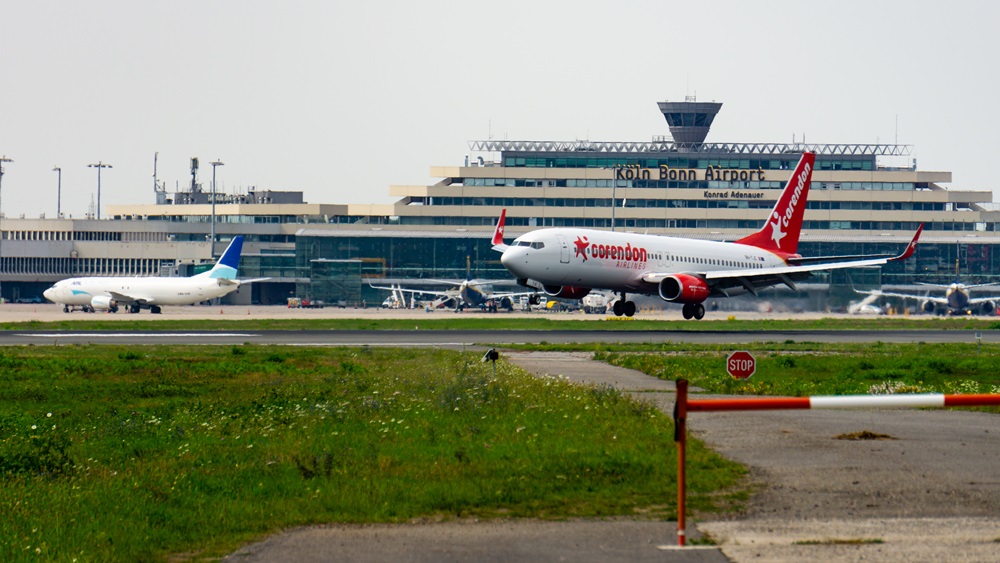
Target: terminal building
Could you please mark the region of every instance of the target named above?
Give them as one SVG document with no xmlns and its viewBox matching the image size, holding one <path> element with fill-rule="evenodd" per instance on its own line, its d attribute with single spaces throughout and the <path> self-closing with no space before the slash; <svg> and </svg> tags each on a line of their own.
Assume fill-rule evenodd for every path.
<svg viewBox="0 0 1000 563">
<path fill-rule="evenodd" d="M 395 204 L 315 204 L 305 202 L 301 192 L 254 190 L 238 195 L 208 193 L 197 183 L 194 165 L 190 190 L 169 194 L 154 184 L 155 203 L 106 206 L 109 219 L 3 218 L 0 224 L 0 291 L 6 300 L 32 299 L 57 280 L 80 275 L 189 275 L 207 267 L 237 233 L 246 236 L 240 277 L 270 277 L 226 298 L 237 303 L 283 304 L 293 296 L 346 304 L 382 301 L 366 281 L 385 283 L 468 278 L 513 281 L 488 241 L 501 210 L 507 208 L 507 241 L 531 229 L 558 225 L 637 231 L 716 240 L 734 240 L 760 228 L 803 150 L 818 154 L 798 253 L 806 256 L 899 253 L 921 222 L 926 227 L 914 258 L 876 270 L 850 273 L 853 282 L 875 285 L 908 286 L 919 282 L 948 283 L 954 279 L 956 260 L 966 283 L 1000 282 L 1000 219 L 990 190 L 950 190 L 951 172 L 919 170 L 909 145 L 709 142 L 707 138 L 723 104 L 687 100 L 657 104 L 669 134 L 646 141 L 472 141 L 457 165 L 430 167 L 430 185 L 388 187 Z M 821 273 L 813 278 L 820 293 L 848 284 L 847 275 Z"/>
</svg>

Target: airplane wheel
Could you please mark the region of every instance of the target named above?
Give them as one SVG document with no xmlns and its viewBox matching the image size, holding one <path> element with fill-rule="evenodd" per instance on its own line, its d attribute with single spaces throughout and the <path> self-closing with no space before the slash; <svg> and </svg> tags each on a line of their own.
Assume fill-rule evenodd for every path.
<svg viewBox="0 0 1000 563">
<path fill-rule="evenodd" d="M 682 314 L 684 319 L 687 320 L 691 319 L 693 317 L 693 313 L 692 308 L 690 304 L 684 304 L 682 308 Z"/>
<path fill-rule="evenodd" d="M 69 313 L 70 311 L 68 305 L 64 305 L 63 313 Z"/>
<path fill-rule="evenodd" d="M 705 313 L 705 309 L 702 303 L 693 305 L 693 316 L 696 320 L 700 320 L 704 317 Z"/>
<path fill-rule="evenodd" d="M 161 310 L 159 306 L 154 305 L 150 307 L 150 312 L 153 314 L 160 314 Z"/>
<path fill-rule="evenodd" d="M 141 307 L 137 304 L 131 304 L 129 307 L 129 312 L 133 314 L 138 313 L 139 313 Z"/>
<path fill-rule="evenodd" d="M 624 314 L 624 305 L 622 300 L 616 300 L 613 305 L 613 312 L 615 316 L 619 317 Z"/>
<path fill-rule="evenodd" d="M 632 301 L 626 301 L 623 308 L 623 312 L 626 317 L 633 317 L 636 311 L 636 304 Z"/>
</svg>

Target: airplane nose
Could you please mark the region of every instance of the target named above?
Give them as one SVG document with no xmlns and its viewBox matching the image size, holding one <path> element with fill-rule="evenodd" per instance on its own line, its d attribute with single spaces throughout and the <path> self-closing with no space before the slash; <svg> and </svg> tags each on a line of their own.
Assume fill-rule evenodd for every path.
<svg viewBox="0 0 1000 563">
<path fill-rule="evenodd" d="M 510 272 L 519 277 L 528 277 L 521 271 L 524 264 L 524 254 L 519 249 L 509 248 L 501 255 L 500 262 Z"/>
<path fill-rule="evenodd" d="M 49 288 L 43 292 L 43 296 L 47 299 L 52 302 L 55 302 L 54 296 L 54 292 L 55 293 L 53 288 Z"/>
</svg>

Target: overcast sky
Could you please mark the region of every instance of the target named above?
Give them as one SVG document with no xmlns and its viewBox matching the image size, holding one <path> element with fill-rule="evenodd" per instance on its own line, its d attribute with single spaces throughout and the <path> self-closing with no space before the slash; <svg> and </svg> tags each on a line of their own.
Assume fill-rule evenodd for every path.
<svg viewBox="0 0 1000 563">
<path fill-rule="evenodd" d="M 6 216 L 56 214 L 56 165 L 62 168 L 62 211 L 81 218 L 96 195 L 97 173 L 88 163 L 111 163 L 102 175 L 102 206 L 154 202 L 152 179 L 154 153 L 159 152 L 159 175 L 171 192 L 189 185 L 189 158 L 200 157 L 203 187 L 210 189 L 212 159 L 224 161 L 217 174 L 219 192 L 241 193 L 250 188 L 303 191 L 310 203 L 390 203 L 389 185 L 434 183 L 429 166 L 462 164 L 470 139 L 644 141 L 669 132 L 655 102 L 692 96 L 725 103 L 707 140 L 711 142 L 788 142 L 805 134 L 809 143 L 899 143 L 912 145 L 920 169 L 953 171 L 952 189 L 1000 189 L 994 156 L 998 125 L 998 2 L 780 2 L 558 1 L 451 2 L 223 1 L 52 1 L 0 2 L 0 154 L 11 158 L 2 181 L 2 209 Z"/>
</svg>

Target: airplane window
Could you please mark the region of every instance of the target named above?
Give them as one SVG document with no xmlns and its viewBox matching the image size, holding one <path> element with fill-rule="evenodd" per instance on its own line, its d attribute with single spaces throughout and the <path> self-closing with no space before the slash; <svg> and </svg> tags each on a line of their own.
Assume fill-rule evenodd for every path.
<svg viewBox="0 0 1000 563">
<path fill-rule="evenodd" d="M 531 244 L 531 248 L 536 249 L 541 249 L 545 246 L 543 242 L 536 242 Z"/>
</svg>

